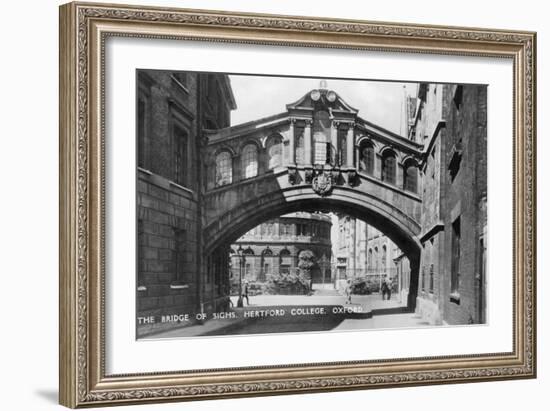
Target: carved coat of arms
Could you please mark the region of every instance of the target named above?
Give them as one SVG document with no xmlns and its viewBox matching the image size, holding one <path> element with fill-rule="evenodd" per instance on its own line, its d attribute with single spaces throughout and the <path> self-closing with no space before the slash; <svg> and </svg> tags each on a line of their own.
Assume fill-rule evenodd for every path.
<svg viewBox="0 0 550 411">
<path fill-rule="evenodd" d="M 312 183 L 312 187 L 315 192 L 321 196 L 325 196 L 330 194 L 333 188 L 332 177 L 330 173 L 324 172 L 319 174 L 313 178 Z"/>
</svg>

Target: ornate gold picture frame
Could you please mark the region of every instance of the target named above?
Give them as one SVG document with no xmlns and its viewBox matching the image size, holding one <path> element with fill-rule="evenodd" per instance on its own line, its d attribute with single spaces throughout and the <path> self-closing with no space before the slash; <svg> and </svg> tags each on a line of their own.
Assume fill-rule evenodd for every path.
<svg viewBox="0 0 550 411">
<path fill-rule="evenodd" d="M 137 403 L 299 393 L 528 378 L 536 378 L 536 34 L 531 32 L 325 19 L 306 17 L 263 15 L 214 11 L 158 8 L 86 3 L 70 3 L 60 7 L 60 403 L 70 408 Z M 275 361 L 267 357 L 260 364 L 243 357 L 227 366 L 162 370 L 142 367 L 139 372 L 110 372 L 107 365 L 112 327 L 105 306 L 114 290 L 109 289 L 109 253 L 105 243 L 110 240 L 106 212 L 112 206 L 107 197 L 108 167 L 117 162 L 106 142 L 106 104 L 113 84 L 106 77 L 107 60 L 113 57 L 105 48 L 110 39 L 137 39 L 141 41 L 200 42 L 219 45 L 249 45 L 257 47 L 309 48 L 312 52 L 334 50 L 407 56 L 494 59 L 511 63 L 510 89 L 512 98 L 510 163 L 512 172 L 499 177 L 511 186 L 511 248 L 498 251 L 512 254 L 510 309 L 505 315 L 510 323 L 510 350 L 472 353 L 450 352 L 442 354 L 372 357 L 343 356 L 344 360 L 296 361 Z M 329 195 L 333 187 L 324 178 L 321 196 Z M 357 177 L 350 168 L 343 171 L 346 183 Z M 462 146 L 454 144 L 452 155 L 462 157 Z M 460 304 L 458 293 L 451 293 L 452 303 Z M 116 276 L 134 276 L 129 268 L 127 273 L 118 271 Z M 321 81 L 320 96 L 326 95 L 326 86 Z M 418 234 L 418 245 L 430 233 Z M 178 283 L 170 287 L 183 289 L 187 285 Z M 353 147 L 349 146 L 348 160 L 354 155 Z M 188 339 L 175 342 L 185 348 Z M 347 338 L 352 342 L 355 334 L 349 333 Z M 497 148 L 489 143 L 489 153 Z"/>
</svg>

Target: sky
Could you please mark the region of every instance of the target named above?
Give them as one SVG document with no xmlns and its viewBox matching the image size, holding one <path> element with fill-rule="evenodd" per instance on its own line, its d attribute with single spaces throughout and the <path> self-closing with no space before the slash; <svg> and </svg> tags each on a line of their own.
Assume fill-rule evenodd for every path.
<svg viewBox="0 0 550 411">
<path fill-rule="evenodd" d="M 294 102 L 313 89 L 319 88 L 320 79 L 315 78 L 274 77 L 243 75 L 229 75 L 236 102 L 238 108 L 231 113 L 231 126 L 286 111 L 286 104 Z M 374 81 L 326 79 L 328 90 L 334 90 L 345 101 L 353 107 L 359 110 L 359 116 L 399 135 L 403 118 L 404 85 L 408 95 L 416 95 L 417 83 L 379 82 Z"/>
</svg>

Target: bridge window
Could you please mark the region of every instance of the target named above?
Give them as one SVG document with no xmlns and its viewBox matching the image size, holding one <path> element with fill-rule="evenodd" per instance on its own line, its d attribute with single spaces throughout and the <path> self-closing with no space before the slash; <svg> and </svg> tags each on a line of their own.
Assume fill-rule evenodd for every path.
<svg viewBox="0 0 550 411">
<path fill-rule="evenodd" d="M 247 144 L 244 148 L 242 153 L 242 157 L 243 171 L 244 178 L 251 178 L 257 176 L 258 172 L 258 154 L 256 146 L 253 144 Z"/>
<path fill-rule="evenodd" d="M 233 183 L 232 182 L 232 158 L 230 153 L 226 151 L 223 151 L 216 156 L 216 186 L 221 186 Z"/>
<path fill-rule="evenodd" d="M 271 169 L 278 167 L 282 165 L 282 137 L 278 135 L 270 137 L 266 146 L 268 155 L 268 168 Z"/>
<path fill-rule="evenodd" d="M 313 131 L 314 153 L 314 164 L 325 164 L 330 162 L 330 145 L 326 145 L 329 143 L 331 122 L 330 120 L 329 113 L 325 111 L 316 111 L 313 116 Z"/>
<path fill-rule="evenodd" d="M 404 190 L 409 191 L 415 193 L 417 192 L 418 172 L 416 165 L 411 161 L 405 163 L 404 167 L 403 180 L 404 178 L 403 185 Z"/>
<path fill-rule="evenodd" d="M 382 181 L 386 182 L 390 184 L 395 184 L 396 180 L 396 157 L 394 153 L 390 150 L 386 150 L 382 157 L 382 173 L 381 175 Z"/>
<path fill-rule="evenodd" d="M 375 155 L 373 146 L 369 144 L 366 144 L 362 146 L 360 153 L 360 170 L 370 175 L 374 174 L 374 167 Z"/>
</svg>

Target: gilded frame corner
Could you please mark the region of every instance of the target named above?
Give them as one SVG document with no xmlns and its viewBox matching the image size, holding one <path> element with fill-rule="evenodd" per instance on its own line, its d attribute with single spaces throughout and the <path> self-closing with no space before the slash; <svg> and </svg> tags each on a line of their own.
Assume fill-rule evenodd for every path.
<svg viewBox="0 0 550 411">
<path fill-rule="evenodd" d="M 207 399 L 260 395 L 481 381 L 536 377 L 536 33 L 528 32 L 297 17 L 180 9 L 171 9 L 86 3 L 70 3 L 60 7 L 60 397 L 60 403 L 69 407 L 97 406 L 157 401 Z M 404 359 L 368 362 L 312 364 L 232 371 L 215 371 L 114 376 L 107 376 L 104 371 L 103 264 L 104 223 L 103 164 L 103 82 L 104 40 L 109 36 L 127 36 L 149 38 L 194 39 L 312 47 L 329 47 L 458 55 L 495 56 L 512 59 L 514 66 L 514 243 L 514 352 L 460 357 Z"/>
</svg>

